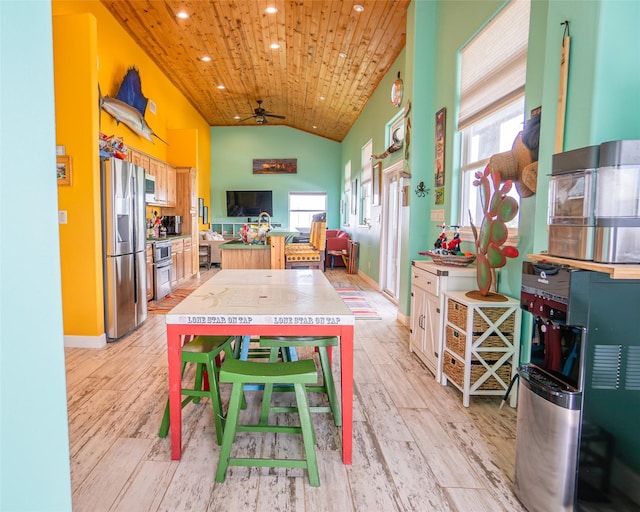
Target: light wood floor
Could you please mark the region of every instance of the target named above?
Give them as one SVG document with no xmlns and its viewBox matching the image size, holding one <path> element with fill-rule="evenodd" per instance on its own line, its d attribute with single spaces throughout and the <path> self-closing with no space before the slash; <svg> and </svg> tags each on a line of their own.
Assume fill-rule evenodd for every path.
<svg viewBox="0 0 640 512">
<path fill-rule="evenodd" d="M 170 438 L 159 439 L 157 433 L 166 399 L 167 371 L 164 315 L 151 315 L 138 331 L 104 349 L 66 349 L 68 401 L 74 512 L 121 511 L 333 511 L 450 511 L 469 512 L 524 511 L 512 493 L 516 414 L 507 406 L 499 410 L 500 398 L 472 397 L 469 409 L 462 407 L 461 395 L 455 388 L 439 386 L 430 372 L 408 350 L 408 329 L 397 321 L 395 307 L 359 277 L 338 269 L 325 273 L 335 286 L 360 287 L 383 320 L 357 320 L 355 333 L 354 438 L 353 466 L 341 464 L 340 434 L 328 415 L 314 414 L 321 484 L 319 488 L 310 487 L 306 475 L 300 469 L 230 468 L 223 484 L 213 482 L 218 455 L 210 403 L 190 404 L 183 410 L 183 455 L 180 461 L 170 460 Z M 280 453 L 295 457 L 301 447 L 296 436 L 240 434 L 234 448 L 247 454 Z M 255 411 L 260 392 L 248 392 L 249 414 Z M 204 272 L 188 284 L 194 288 L 212 276 L 213 271 Z M 334 374 L 339 377 L 339 357 L 334 351 Z M 225 407 L 230 393 L 226 387 L 222 389 Z"/>
</svg>

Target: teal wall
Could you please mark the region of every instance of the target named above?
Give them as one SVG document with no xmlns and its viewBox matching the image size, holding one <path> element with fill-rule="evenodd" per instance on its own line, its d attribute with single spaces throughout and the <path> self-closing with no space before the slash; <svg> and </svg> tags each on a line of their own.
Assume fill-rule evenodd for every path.
<svg viewBox="0 0 640 512">
<path fill-rule="evenodd" d="M 564 151 L 618 139 L 640 139 L 640 32 L 640 2 L 620 0 L 609 0 L 588 2 L 549 0 L 547 12 L 546 50 L 544 64 L 542 98 L 543 110 L 540 145 L 540 154 L 533 240 L 533 247 L 536 252 L 547 249 L 547 203 L 548 185 L 555 138 L 555 104 L 557 100 L 561 33 L 560 22 L 570 20 L 571 43 Z"/>
<path fill-rule="evenodd" d="M 371 140 L 373 145 L 373 155 L 383 153 L 387 147 L 386 140 L 386 126 L 410 100 L 405 74 L 405 54 L 404 49 L 393 64 L 388 72 L 384 75 L 375 91 L 342 143 L 341 166 L 343 177 L 345 164 L 351 161 L 351 180 L 357 179 L 361 185 L 362 164 L 361 153 L 362 148 Z M 353 235 L 353 239 L 359 243 L 358 256 L 358 269 L 377 282 L 379 278 L 381 225 L 380 218 L 381 206 L 373 206 L 371 210 L 371 227 L 358 226 L 358 217 L 350 215 L 350 230 Z M 391 102 L 391 90 L 393 82 L 397 79 L 398 71 L 405 84 L 404 98 L 400 108 L 394 106 Z M 388 158 L 383 161 L 383 169 L 402 159 L 405 151 L 401 150 L 391 154 Z M 379 161 L 373 159 L 373 164 Z"/>
<path fill-rule="evenodd" d="M 340 143 L 284 126 L 255 126 L 211 127 L 211 208 L 210 215 L 212 222 L 224 220 L 242 222 L 245 218 L 226 218 L 226 190 L 273 190 L 273 221 L 288 227 L 288 192 L 326 192 L 328 201 L 327 210 L 327 227 L 339 227 L 340 188 L 341 182 L 340 153 Z M 266 174 L 252 175 L 252 159 L 271 159 L 274 158 L 297 158 L 298 174 L 284 174 L 280 175 Z"/>
<path fill-rule="evenodd" d="M 71 511 L 71 492 L 62 318 L 61 282 L 57 217 L 57 185 L 55 175 L 55 130 L 51 2 L 0 1 L 0 73 L 2 80 L 0 103 L 0 240 L 0 289 L 3 297 L 0 313 L 0 511 Z"/>
</svg>

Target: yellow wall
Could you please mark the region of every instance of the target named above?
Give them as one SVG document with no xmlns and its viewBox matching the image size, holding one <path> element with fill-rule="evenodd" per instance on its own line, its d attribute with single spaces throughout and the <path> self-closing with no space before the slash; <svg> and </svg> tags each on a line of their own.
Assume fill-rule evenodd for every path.
<svg viewBox="0 0 640 512">
<path fill-rule="evenodd" d="M 59 209 L 68 211 L 68 224 L 60 226 L 61 259 L 64 330 L 66 336 L 99 336 L 104 333 L 103 306 L 100 189 L 98 143 L 99 132 L 123 137 L 125 144 L 176 166 L 189 166 L 198 168 L 198 196 L 209 199 L 210 127 L 168 79 L 126 33 L 99 1 L 53 1 L 54 65 L 56 104 L 56 130 L 57 144 L 65 146 L 72 159 L 73 171 L 72 186 L 59 188 Z M 151 127 L 168 145 L 156 140 L 154 144 L 138 136 L 123 124 L 117 125 L 112 117 L 99 109 L 98 83 L 103 95 L 114 96 L 125 73 L 130 66 L 136 66 L 140 72 L 143 93 L 157 105 L 156 116 L 147 111 L 145 118 Z"/>
</svg>

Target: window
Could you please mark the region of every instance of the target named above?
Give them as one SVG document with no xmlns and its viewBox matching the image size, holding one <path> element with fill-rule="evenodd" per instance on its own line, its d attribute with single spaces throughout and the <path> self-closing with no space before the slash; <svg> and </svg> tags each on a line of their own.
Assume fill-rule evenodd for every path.
<svg viewBox="0 0 640 512">
<path fill-rule="evenodd" d="M 473 184 L 476 171 L 484 169 L 492 155 L 510 150 L 517 135 L 522 129 L 524 110 L 524 98 L 522 97 L 500 110 L 472 124 L 461 132 L 462 137 L 461 144 L 462 153 L 461 160 L 461 208 L 460 217 L 462 226 L 470 226 L 470 220 L 479 227 L 483 214 L 478 190 Z M 511 229 L 518 229 L 518 215 L 506 225 Z M 519 197 L 514 186 L 509 194 L 519 201 Z"/>
<path fill-rule="evenodd" d="M 350 202 L 351 188 L 351 161 L 348 161 L 345 165 L 344 194 L 343 199 L 341 204 L 341 208 L 342 222 L 343 226 L 348 226 L 350 223 L 350 218 L 351 206 Z"/>
<path fill-rule="evenodd" d="M 363 226 L 371 226 L 371 205 L 372 199 L 371 195 L 372 183 L 372 150 L 373 144 L 370 139 L 362 148 L 361 153 L 362 170 L 361 181 L 362 184 L 360 193 L 361 201 L 359 224 Z"/>
<path fill-rule="evenodd" d="M 525 108 L 524 100 L 530 5 L 529 0 L 512 0 L 461 50 L 460 101 L 458 125 L 461 137 L 460 180 L 460 202 L 459 223 L 466 228 L 470 226 L 469 214 L 475 225 L 479 227 L 482 217 L 478 188 L 473 186 L 475 172 L 484 168 L 493 154 L 510 150 L 517 135 L 523 129 Z M 508 224 L 513 231 L 518 228 L 518 217 Z M 470 232 L 463 230 L 463 239 L 472 240 Z M 511 194 L 519 201 L 518 193 L 513 188 Z"/>
<path fill-rule="evenodd" d="M 292 193 L 289 194 L 289 227 L 298 229 L 303 232 L 310 229 L 313 215 L 320 213 L 326 212 L 326 202 L 327 194 L 322 192 Z"/>
</svg>

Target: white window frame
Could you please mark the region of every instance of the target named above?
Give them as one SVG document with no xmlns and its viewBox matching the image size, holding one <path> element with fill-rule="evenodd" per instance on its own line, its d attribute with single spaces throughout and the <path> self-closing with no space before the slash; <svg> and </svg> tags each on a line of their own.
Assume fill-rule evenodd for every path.
<svg viewBox="0 0 640 512">
<path fill-rule="evenodd" d="M 371 189 L 372 191 L 372 166 L 373 142 L 371 139 L 361 148 L 361 184 L 360 197 L 359 220 L 359 226 L 362 227 L 370 228 L 372 220 L 371 218 L 372 204 Z"/>
<path fill-rule="evenodd" d="M 289 209 L 288 213 L 289 227 L 294 229 L 299 227 L 306 228 L 311 228 L 311 219 L 313 215 L 320 213 L 326 213 L 327 205 L 327 192 L 289 192 Z M 297 209 L 292 209 L 291 205 L 292 203 L 292 196 L 310 197 L 312 196 L 316 198 L 321 196 L 324 200 L 324 209 L 311 208 L 307 209 L 303 208 Z M 308 218 L 308 222 L 298 222 L 294 221 L 294 215 L 301 215 Z"/>
<path fill-rule="evenodd" d="M 460 168 L 459 183 L 460 187 L 458 219 L 461 237 L 464 241 L 474 241 L 469 219 L 469 205 L 479 204 L 479 190 L 471 185 L 476 171 L 485 169 L 491 155 L 510 150 L 514 140 L 524 124 L 525 113 L 524 90 L 526 75 L 526 62 L 529 30 L 530 0 L 511 0 L 461 49 L 461 64 L 460 77 L 461 89 L 458 122 L 460 137 Z M 517 244 L 519 216 L 510 223 L 508 244 Z M 480 148 L 474 146 L 482 133 L 492 146 Z M 521 110 L 507 123 L 501 118 L 507 112 L 517 109 L 521 104 Z M 520 198 L 514 186 L 511 193 L 520 205 Z M 479 229 L 483 218 L 473 218 L 474 225 Z M 518 126 L 514 133 L 514 119 Z"/>
<path fill-rule="evenodd" d="M 461 130 L 460 187 L 460 207 L 459 216 L 460 234 L 463 241 L 474 241 L 469 215 L 470 209 L 474 224 L 479 230 L 482 219 L 478 211 L 480 198 L 479 190 L 472 185 L 476 172 L 484 170 L 492 154 L 501 153 L 510 150 L 517 135 L 522 129 L 524 120 L 524 95 L 499 110 Z M 483 124 L 485 132 L 493 132 L 493 139 L 497 145 L 490 150 L 490 154 L 484 153 L 479 155 L 478 144 L 476 132 Z M 518 239 L 519 211 L 517 216 L 507 224 L 509 231 L 508 245 L 517 244 Z M 508 116 L 510 122 L 506 122 L 491 124 L 491 120 L 500 118 L 502 113 Z M 509 193 L 520 205 L 520 198 L 514 185 Z M 510 110 L 512 115 L 507 115 Z"/>
</svg>

